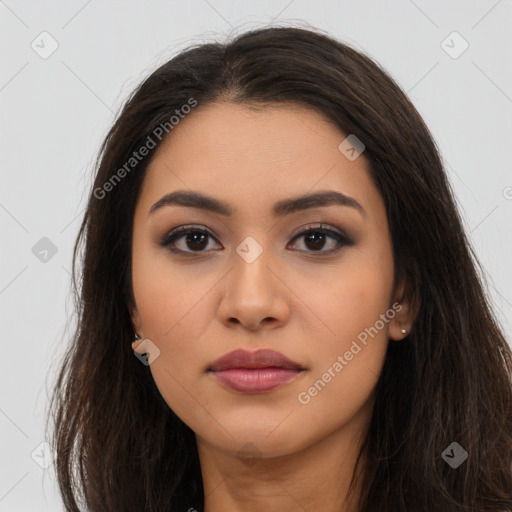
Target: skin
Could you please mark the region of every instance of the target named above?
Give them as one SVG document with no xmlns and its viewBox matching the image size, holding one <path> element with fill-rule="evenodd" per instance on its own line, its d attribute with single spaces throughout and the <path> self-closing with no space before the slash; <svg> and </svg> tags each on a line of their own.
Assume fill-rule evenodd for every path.
<svg viewBox="0 0 512 512">
<path fill-rule="evenodd" d="M 134 331 L 157 346 L 161 353 L 150 364 L 151 375 L 167 404 L 196 434 L 204 485 L 206 512 L 295 510 L 356 511 L 355 505 L 346 497 L 360 442 L 368 426 L 372 410 L 374 390 L 383 365 L 388 341 L 405 338 L 400 328 L 410 329 L 414 318 L 410 306 L 401 300 L 402 284 L 393 289 L 393 259 L 391 239 L 383 200 L 369 176 L 365 154 L 350 162 L 337 148 L 346 136 L 315 111 L 287 104 L 256 110 L 224 101 L 198 107 L 175 127 L 155 153 L 147 171 L 134 217 L 132 274 L 135 304 L 131 311 Z M 271 391 L 250 395 L 224 388 L 206 368 L 224 354 L 237 348 L 252 349 L 273 348 L 306 367 L 295 379 Z M 350 206 L 331 205 L 292 213 L 281 218 L 273 217 L 271 207 L 279 200 L 325 190 L 335 190 L 358 200 L 366 213 Z M 298 400 L 351 346 L 361 332 L 373 325 L 398 301 L 402 307 L 347 363 L 306 405 Z M 184 206 L 168 205 L 149 213 L 150 207 L 164 195 L 177 190 L 194 190 L 226 202 L 236 211 L 231 217 Z M 346 233 L 355 243 L 327 256 L 321 256 L 338 244 L 329 236 L 316 246 L 303 235 L 293 241 L 296 232 L 321 224 Z M 206 229 L 213 234 L 200 246 L 186 235 L 174 241 L 174 247 L 187 252 L 181 256 L 157 244 L 169 231 L 183 225 Z M 236 248 L 250 235 L 264 251 L 250 264 L 237 253 Z"/>
</svg>

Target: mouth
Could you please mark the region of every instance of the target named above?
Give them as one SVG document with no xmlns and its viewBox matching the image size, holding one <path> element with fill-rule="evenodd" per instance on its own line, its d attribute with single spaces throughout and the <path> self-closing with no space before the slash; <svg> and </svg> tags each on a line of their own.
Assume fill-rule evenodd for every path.
<svg viewBox="0 0 512 512">
<path fill-rule="evenodd" d="M 211 372 L 220 384 L 229 389 L 244 393 L 260 393 L 270 391 L 295 379 L 299 375 L 306 371 L 304 370 L 269 367 L 265 368 L 234 368 L 216 371 Z"/>
<path fill-rule="evenodd" d="M 221 385 L 228 389 L 243 393 L 261 393 L 270 391 L 295 379 L 306 370 L 303 366 L 280 353 L 269 349 L 262 349 L 255 352 L 251 352 L 243 350 L 236 350 L 225 355 L 208 367 L 207 372 L 212 374 Z"/>
<path fill-rule="evenodd" d="M 256 369 L 273 368 L 291 370 L 304 370 L 301 364 L 290 359 L 281 353 L 271 349 L 260 349 L 253 352 L 241 349 L 237 349 L 224 355 L 207 368 L 207 371 L 221 371 L 235 369 L 247 369 L 251 370 Z"/>
</svg>

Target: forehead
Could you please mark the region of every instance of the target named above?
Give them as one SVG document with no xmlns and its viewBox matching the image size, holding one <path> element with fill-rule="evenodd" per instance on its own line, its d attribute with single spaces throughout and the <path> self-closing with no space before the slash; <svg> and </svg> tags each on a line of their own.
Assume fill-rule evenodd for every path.
<svg viewBox="0 0 512 512">
<path fill-rule="evenodd" d="M 177 125 L 161 145 L 156 158 L 169 151 L 174 151 L 174 158 L 182 158 L 182 151 L 194 150 L 193 154 L 186 155 L 188 160 L 213 156 L 220 159 L 243 163 L 246 168 L 252 161 L 255 165 L 260 161 L 275 159 L 277 164 L 281 159 L 287 162 L 310 156 L 308 158 L 318 157 L 321 152 L 335 141 L 342 140 L 346 136 L 319 113 L 299 105 L 289 103 L 266 105 L 243 105 L 226 102 L 217 102 L 197 107 Z"/>
<path fill-rule="evenodd" d="M 291 104 L 281 104 L 252 109 L 238 104 L 219 102 L 197 107 L 194 111 L 179 122 L 159 147 L 148 167 L 145 179 L 142 198 L 156 202 L 163 194 L 178 190 L 188 189 L 215 196 L 233 205 L 235 211 L 252 210 L 253 213 L 272 206 L 277 200 L 322 190 L 332 189 L 356 198 L 359 202 L 377 206 L 380 197 L 368 173 L 368 162 L 363 154 L 351 162 L 338 148 L 347 135 L 314 110 Z"/>
</svg>

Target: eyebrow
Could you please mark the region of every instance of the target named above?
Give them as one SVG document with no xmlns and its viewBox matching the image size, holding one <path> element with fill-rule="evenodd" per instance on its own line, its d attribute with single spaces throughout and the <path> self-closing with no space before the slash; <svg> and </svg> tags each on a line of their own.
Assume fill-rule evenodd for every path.
<svg viewBox="0 0 512 512">
<path fill-rule="evenodd" d="M 351 197 L 336 191 L 330 191 L 324 191 L 290 198 L 278 201 L 273 205 L 272 212 L 275 217 L 281 217 L 296 212 L 316 208 L 334 205 L 355 208 L 363 217 L 367 216 L 366 212 L 359 202 Z M 200 209 L 213 212 L 225 216 L 232 216 L 235 210 L 228 204 L 216 198 L 192 191 L 184 191 L 179 190 L 165 195 L 150 207 L 149 214 L 165 206 L 176 205 Z"/>
</svg>

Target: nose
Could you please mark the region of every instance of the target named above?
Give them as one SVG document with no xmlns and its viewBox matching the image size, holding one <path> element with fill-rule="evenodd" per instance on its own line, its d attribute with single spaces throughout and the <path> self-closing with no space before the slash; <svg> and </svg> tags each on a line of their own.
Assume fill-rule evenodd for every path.
<svg viewBox="0 0 512 512">
<path fill-rule="evenodd" d="M 279 327 L 286 323 L 289 317 L 289 307 L 288 298 L 289 290 L 283 281 L 283 277 L 278 270 L 278 265 L 268 256 L 270 252 L 264 250 L 254 261 L 249 262 L 237 254 L 234 255 L 233 267 L 222 282 L 222 288 L 223 297 L 219 306 L 219 315 L 222 322 L 229 326 L 234 324 L 239 325 L 250 331 L 255 331 L 264 327 L 271 329 Z"/>
</svg>

